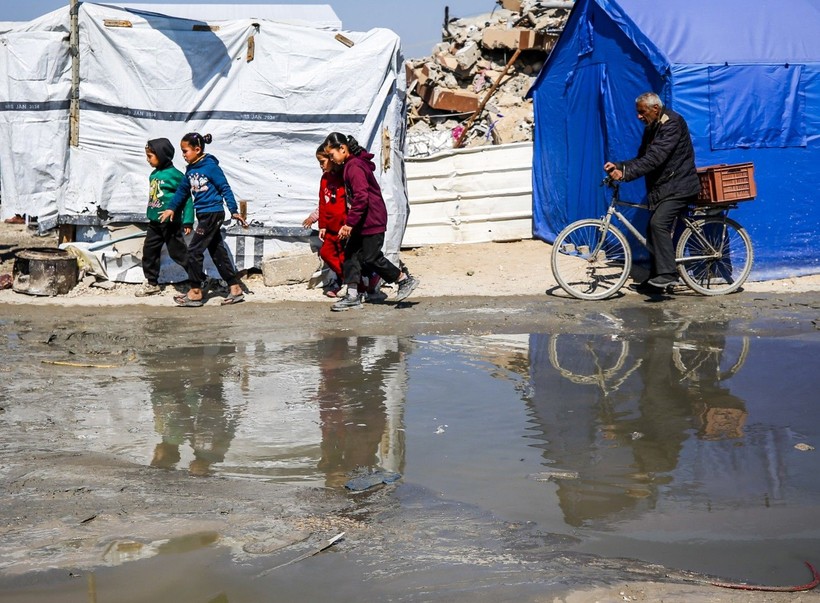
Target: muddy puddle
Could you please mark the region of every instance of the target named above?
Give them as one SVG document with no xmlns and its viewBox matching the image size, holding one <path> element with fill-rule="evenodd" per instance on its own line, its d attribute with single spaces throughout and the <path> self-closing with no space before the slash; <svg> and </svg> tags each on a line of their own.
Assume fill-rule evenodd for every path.
<svg viewBox="0 0 820 603">
<path fill-rule="evenodd" d="M 77 509 L 72 523 L 64 515 L 23 521 L 25 485 L 39 469 L 4 471 L 3 480 L 17 502 L 6 510 L 0 601 L 155 601 L 233 603 L 269 600 L 528 601 L 580 586 L 640 576 L 662 580 L 679 571 L 768 584 L 805 583 L 804 560 L 820 565 L 820 529 L 815 518 L 820 499 L 816 446 L 820 443 L 819 371 L 806 369 L 820 354 L 820 338 L 812 328 L 790 332 L 697 318 L 650 305 L 596 315 L 592 330 L 572 321 L 540 332 L 369 336 L 222 330 L 208 334 L 188 328 L 184 342 L 175 346 L 149 316 L 140 319 L 139 337 L 124 337 L 72 323 L 3 322 L 7 363 L 3 376 L 28 375 L 5 382 L 0 436 L 5 459 L 57 448 L 64 454 L 115 458 L 146 479 L 159 479 L 182 498 L 207 495 L 209 484 L 231 491 L 231 484 L 311 492 L 299 505 L 330 505 L 337 520 L 317 529 L 288 527 L 278 540 L 255 535 L 253 519 L 224 529 L 218 524 L 168 535 L 141 535 L 135 525 L 118 524 L 89 548 L 96 563 L 79 562 L 65 551 L 92 538 L 74 524 L 97 525 L 112 509 Z M 402 474 L 398 483 L 349 493 L 343 485 L 363 466 Z M 347 536 L 322 553 L 287 564 L 322 547 L 325 538 L 343 530 Z M 38 540 L 22 533 L 60 523 Z M 162 499 L 162 513 L 174 514 L 174 499 Z M 69 537 L 59 529 L 69 523 L 75 532 Z"/>
</svg>

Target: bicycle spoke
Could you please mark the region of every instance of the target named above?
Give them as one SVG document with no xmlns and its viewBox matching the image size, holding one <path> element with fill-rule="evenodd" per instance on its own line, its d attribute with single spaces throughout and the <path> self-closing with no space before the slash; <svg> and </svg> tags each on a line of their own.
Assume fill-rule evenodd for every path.
<svg viewBox="0 0 820 603">
<path fill-rule="evenodd" d="M 747 278 L 750 271 L 753 258 L 751 243 L 745 231 L 735 222 L 727 218 L 710 218 L 693 223 L 694 229 L 687 229 L 682 235 L 678 245 L 678 259 L 683 265 L 681 273 L 686 283 L 696 291 L 708 295 L 724 294 L 737 290 Z"/>
<path fill-rule="evenodd" d="M 611 227 L 604 229 L 603 221 L 587 220 L 575 223 L 560 233 L 553 246 L 552 259 L 553 271 L 560 285 L 573 296 L 583 299 L 602 299 L 614 293 L 623 285 L 631 258 L 629 250 L 623 235 Z"/>
</svg>

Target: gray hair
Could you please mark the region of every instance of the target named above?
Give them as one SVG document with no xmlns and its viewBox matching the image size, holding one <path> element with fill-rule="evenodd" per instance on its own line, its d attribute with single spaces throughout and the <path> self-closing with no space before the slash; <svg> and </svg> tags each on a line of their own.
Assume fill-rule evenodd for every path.
<svg viewBox="0 0 820 603">
<path fill-rule="evenodd" d="M 653 106 L 657 106 L 659 109 L 663 109 L 664 105 L 663 102 L 657 94 L 653 92 L 646 92 L 637 97 L 635 104 L 644 104 L 649 107 Z"/>
</svg>

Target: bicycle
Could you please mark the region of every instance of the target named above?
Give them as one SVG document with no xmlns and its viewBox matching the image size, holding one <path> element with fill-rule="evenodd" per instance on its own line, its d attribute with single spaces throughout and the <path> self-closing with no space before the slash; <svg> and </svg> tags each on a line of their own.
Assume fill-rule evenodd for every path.
<svg viewBox="0 0 820 603">
<path fill-rule="evenodd" d="M 616 294 L 625 284 L 632 268 L 632 251 L 624 234 L 611 222 L 614 215 L 645 248 L 647 240 L 617 208 L 630 207 L 648 210 L 646 205 L 620 200 L 619 182 L 607 176 L 600 184 L 612 188 L 612 197 L 606 213 L 600 219 L 584 219 L 571 223 L 559 233 L 553 245 L 551 260 L 552 271 L 562 289 L 575 298 L 586 300 L 601 300 Z M 686 213 L 680 217 L 684 226 L 676 247 L 676 262 L 679 274 L 686 285 L 697 293 L 710 296 L 732 293 L 740 288 L 749 276 L 753 261 L 753 249 L 749 235 L 741 225 L 728 217 L 729 210 L 737 207 L 737 203 L 732 202 L 713 206 L 691 205 Z"/>
</svg>

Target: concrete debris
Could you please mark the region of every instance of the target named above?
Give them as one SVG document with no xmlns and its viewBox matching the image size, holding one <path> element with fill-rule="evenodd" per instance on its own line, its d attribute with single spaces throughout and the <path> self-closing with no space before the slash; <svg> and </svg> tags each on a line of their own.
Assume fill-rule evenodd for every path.
<svg viewBox="0 0 820 603">
<path fill-rule="evenodd" d="M 451 18 L 446 9 L 441 41 L 426 58 L 407 60 L 408 108 L 407 157 L 422 157 L 457 146 L 466 147 L 532 141 L 534 123 L 532 102 L 525 97 L 564 27 L 574 2 L 564 0 L 497 0 L 491 12 L 470 18 Z"/>
</svg>

